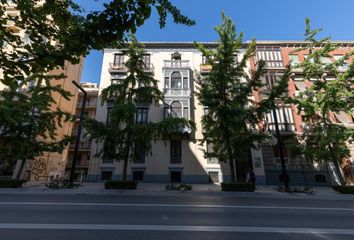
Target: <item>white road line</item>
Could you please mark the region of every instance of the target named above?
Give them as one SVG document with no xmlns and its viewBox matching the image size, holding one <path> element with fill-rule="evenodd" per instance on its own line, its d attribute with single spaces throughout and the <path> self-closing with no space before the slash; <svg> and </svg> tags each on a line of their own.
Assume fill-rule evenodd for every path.
<svg viewBox="0 0 354 240">
<path fill-rule="evenodd" d="M 176 207 L 185 208 L 218 208 L 251 209 L 272 209 L 295 210 L 309 210 L 324 211 L 322 210 L 329 211 L 354 211 L 354 208 L 339 208 L 317 207 L 303 207 L 299 206 L 295 207 L 289 206 L 268 206 L 246 205 L 219 205 L 197 204 L 140 204 L 118 203 L 91 203 L 59 202 L 0 202 L 0 206 L 3 205 L 41 205 L 46 206 L 44 205 L 56 206 L 54 205 L 61 206 L 94 206 L 123 207 L 169 207 L 178 208 Z"/>
<path fill-rule="evenodd" d="M 323 234 L 346 235 L 354 235 L 354 230 L 350 229 L 339 229 L 317 228 L 302 228 L 280 227 L 262 227 L 240 226 L 203 226 L 169 225 L 121 225 L 105 224 L 107 225 L 99 224 L 42 224 L 20 223 L 0 223 L 0 230 L 3 229 L 40 230 L 115 230 L 138 231 L 180 231 L 213 232 L 238 232 L 261 233 L 283 233 L 306 234 Z"/>
</svg>

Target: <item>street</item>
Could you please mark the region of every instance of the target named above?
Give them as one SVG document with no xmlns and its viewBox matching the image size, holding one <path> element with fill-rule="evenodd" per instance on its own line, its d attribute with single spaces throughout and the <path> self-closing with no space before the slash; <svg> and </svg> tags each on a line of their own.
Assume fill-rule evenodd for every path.
<svg viewBox="0 0 354 240">
<path fill-rule="evenodd" d="M 0 203 L 0 240 L 63 239 L 83 239 L 87 240 L 100 239 L 201 239 L 334 239 L 354 239 L 354 202 L 347 200 L 332 200 L 277 198 L 238 197 L 221 195 L 211 196 L 183 195 L 177 196 L 151 196 L 63 195 L 41 195 L 1 194 Z"/>
</svg>

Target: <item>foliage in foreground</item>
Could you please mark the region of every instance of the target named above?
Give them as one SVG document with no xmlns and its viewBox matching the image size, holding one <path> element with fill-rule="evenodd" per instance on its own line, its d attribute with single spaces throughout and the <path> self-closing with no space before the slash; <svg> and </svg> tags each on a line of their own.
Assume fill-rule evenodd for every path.
<svg viewBox="0 0 354 240">
<path fill-rule="evenodd" d="M 274 108 L 274 102 L 276 98 L 285 97 L 287 90 L 287 82 L 289 77 L 290 69 L 286 69 L 281 78 L 271 89 L 270 93 L 265 95 L 264 99 L 257 103 L 254 100 L 254 92 L 258 92 L 264 85 L 262 81 L 262 76 L 265 71 L 265 61 L 258 61 L 256 68 L 253 72 L 248 72 L 248 63 L 254 56 L 256 49 L 256 42 L 252 40 L 242 57 L 241 50 L 243 46 L 242 40 L 243 34 L 236 34 L 234 22 L 223 14 L 222 17 L 222 24 L 215 29 L 219 35 L 218 45 L 216 49 L 211 50 L 205 47 L 201 44 L 196 44 L 197 47 L 207 59 L 207 64 L 211 65 L 211 72 L 205 77 L 199 77 L 196 95 L 203 106 L 208 109 L 207 113 L 202 117 L 203 135 L 203 139 L 202 143 L 212 144 L 212 151 L 208 152 L 205 151 L 205 157 L 216 157 L 219 161 L 229 163 L 231 171 L 231 181 L 236 182 L 235 165 L 238 169 L 237 161 L 247 161 L 251 148 L 257 148 L 258 144 L 266 140 L 270 135 L 259 128 L 260 123 L 263 121 L 264 115 Z M 235 56 L 240 59 L 236 60 Z"/>
<path fill-rule="evenodd" d="M 342 158 L 349 156 L 348 142 L 354 135 L 354 131 L 333 119 L 333 114 L 351 113 L 354 106 L 354 93 L 352 88 L 354 81 L 354 63 L 351 63 L 346 71 L 339 71 L 338 69 L 346 65 L 348 60 L 353 56 L 354 52 L 349 52 L 342 57 L 333 62 L 324 60 L 329 60 L 332 52 L 339 48 L 338 46 L 330 42 L 330 38 L 326 38 L 319 40 L 315 39 L 317 34 L 322 29 L 316 29 L 312 30 L 310 27 L 310 21 L 307 17 L 306 22 L 306 41 L 308 45 L 297 50 L 296 52 L 303 51 L 308 54 L 307 58 L 301 63 L 294 67 L 302 69 L 304 79 L 312 82 L 311 86 L 291 101 L 298 106 L 298 113 L 302 112 L 303 123 L 303 135 L 298 137 L 297 141 L 288 143 L 293 156 L 304 156 L 308 162 L 322 162 L 326 164 L 328 169 L 328 162 L 333 162 L 335 167 L 335 171 L 341 183 L 344 183 L 339 164 Z"/>
<path fill-rule="evenodd" d="M 136 31 L 151 15 L 152 10 L 156 10 L 158 14 L 160 27 L 165 27 L 167 16 L 172 16 L 175 23 L 182 24 L 189 26 L 196 23 L 182 14 L 169 0 L 146 0 L 142 1 L 128 0 L 122 0 L 98 1 L 103 4 L 103 10 L 99 11 L 87 12 L 72 0 L 63 0 L 59 1 L 49 0 L 44 1 L 34 0 L 0 0 L 0 83 L 5 86 L 5 90 L 0 92 L 0 156 L 11 166 L 15 164 L 17 160 L 23 160 L 18 176 L 21 175 L 25 160 L 30 160 L 47 152 L 61 152 L 71 139 L 68 135 L 60 139 L 56 131 L 62 123 L 75 119 L 70 114 L 57 107 L 53 94 L 57 95 L 67 100 L 71 98 L 71 93 L 63 90 L 61 83 L 65 75 L 59 72 L 65 72 L 69 64 L 76 64 L 92 50 L 101 50 L 105 48 L 116 46 L 126 40 L 127 33 Z M 15 4 L 18 14 L 5 14 L 10 4 Z"/>
<path fill-rule="evenodd" d="M 108 189 L 136 189 L 138 184 L 138 182 L 136 181 L 126 181 L 116 180 L 113 180 L 105 182 L 105 188 Z"/>
<path fill-rule="evenodd" d="M 70 189 L 77 188 L 81 185 L 80 184 L 76 184 L 68 180 L 54 180 L 49 183 L 45 184 L 46 187 L 54 189 Z"/>
<path fill-rule="evenodd" d="M 23 186 L 27 181 L 28 180 L 24 180 L 8 179 L 0 179 L 0 188 L 19 188 Z"/>
<path fill-rule="evenodd" d="M 251 192 L 255 191 L 255 185 L 251 183 L 235 182 L 222 182 L 221 185 L 221 190 L 224 191 L 230 191 L 247 192 Z"/>
<path fill-rule="evenodd" d="M 345 194 L 354 194 L 354 186 L 344 186 L 336 185 L 331 187 L 337 192 Z"/>
</svg>

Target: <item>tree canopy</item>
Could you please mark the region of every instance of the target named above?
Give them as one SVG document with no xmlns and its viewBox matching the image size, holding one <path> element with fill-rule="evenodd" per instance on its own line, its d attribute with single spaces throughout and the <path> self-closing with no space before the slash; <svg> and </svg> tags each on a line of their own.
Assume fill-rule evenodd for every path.
<svg viewBox="0 0 354 240">
<path fill-rule="evenodd" d="M 306 46 L 302 48 L 297 49 L 296 52 L 305 51 L 309 54 L 304 61 L 293 67 L 302 69 L 304 80 L 311 81 L 312 84 L 303 92 L 291 101 L 297 105 L 298 111 L 302 113 L 303 125 L 303 134 L 295 146 L 291 147 L 296 155 L 304 154 L 307 160 L 313 162 L 333 162 L 337 172 L 337 176 L 341 178 L 341 173 L 338 162 L 344 157 L 349 155 L 348 140 L 353 137 L 354 131 L 343 124 L 336 121 L 336 114 L 351 114 L 354 104 L 354 96 L 353 89 L 354 63 L 349 64 L 348 61 L 353 55 L 353 51 L 348 52 L 333 62 L 329 61 L 333 52 L 339 47 L 328 38 L 316 40 L 316 36 L 322 29 L 311 29 L 309 17 L 306 21 L 305 41 Z"/>
<path fill-rule="evenodd" d="M 158 13 L 160 26 L 165 27 L 167 15 L 171 15 L 176 23 L 188 25 L 193 25 L 194 21 L 185 16 L 168 0 L 112 0 L 104 4 L 104 10 L 87 13 L 72 0 L 48 0 L 44 1 L 34 0 L 0 0 L 0 82 L 5 88 L 0 93 L 0 138 L 2 139 L 1 154 L 11 161 L 30 159 L 40 155 L 45 151 L 61 151 L 71 138 L 67 136 L 62 139 L 57 139 L 56 130 L 62 122 L 72 120 L 70 114 L 63 111 L 59 108 L 53 108 L 55 104 L 53 93 L 57 93 L 68 100 L 72 94 L 53 83 L 64 78 L 64 74 L 60 73 L 60 69 L 65 69 L 67 63 L 76 64 L 93 49 L 99 50 L 108 47 L 117 46 L 126 40 L 127 33 L 133 32 L 149 18 L 154 8 Z"/>
<path fill-rule="evenodd" d="M 200 44 L 196 44 L 197 48 L 203 53 L 207 60 L 207 64 L 211 64 L 211 72 L 205 77 L 201 77 L 198 83 L 196 95 L 203 106 L 208 109 L 207 113 L 202 117 L 203 133 L 203 142 L 211 142 L 213 147 L 213 152 L 205 152 L 206 157 L 217 157 L 219 161 L 229 163 L 231 170 L 231 181 L 236 181 L 235 164 L 237 169 L 237 161 L 248 158 L 250 152 L 250 148 L 257 148 L 257 145 L 269 137 L 270 135 L 260 129 L 260 124 L 263 120 L 264 114 L 274 108 L 274 100 L 286 92 L 289 69 L 283 74 L 281 79 L 268 95 L 266 98 L 259 102 L 255 102 L 254 97 L 254 93 L 260 90 L 263 85 L 262 78 L 264 71 L 264 61 L 258 61 L 256 68 L 253 72 L 248 72 L 247 65 L 250 59 L 254 56 L 256 43 L 252 41 L 247 48 L 245 52 L 242 52 L 243 45 L 242 41 L 243 33 L 237 34 L 235 30 L 235 26 L 233 22 L 223 14 L 222 17 L 222 24 L 215 29 L 219 35 L 218 45 L 215 50 L 210 50 Z"/>
</svg>

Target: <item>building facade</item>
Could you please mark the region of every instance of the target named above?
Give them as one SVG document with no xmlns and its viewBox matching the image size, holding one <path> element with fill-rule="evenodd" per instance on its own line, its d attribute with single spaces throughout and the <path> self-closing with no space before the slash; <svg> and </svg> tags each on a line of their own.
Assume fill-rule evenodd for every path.
<svg viewBox="0 0 354 240">
<path fill-rule="evenodd" d="M 27 179 L 45 181 L 51 178 L 60 178 L 64 176 L 67 157 L 69 150 L 69 145 L 60 153 L 54 153 L 48 152 L 33 160 L 27 160 L 24 170 L 21 177 Z M 67 113 L 75 114 L 78 89 L 73 85 L 72 80 L 80 82 L 83 65 L 83 58 L 81 58 L 80 62 L 74 65 L 70 63 L 66 62 L 64 68 L 51 71 L 49 74 L 57 75 L 64 74 L 64 78 L 58 80 L 54 79 L 50 80 L 52 86 L 59 85 L 64 90 L 72 93 L 72 97 L 68 100 L 58 93 L 54 92 L 52 95 L 55 102 L 50 107 L 54 110 L 58 108 Z M 31 44 L 29 37 L 24 29 L 22 29 L 10 22 L 8 22 L 7 28 L 15 34 L 21 37 L 24 45 Z M 58 127 L 56 133 L 58 140 L 63 138 L 63 136 L 70 136 L 73 123 L 69 122 L 62 122 L 61 127 Z M 15 3 L 11 1 L 7 1 L 5 8 L 6 10 L 4 14 L 6 16 L 18 16 L 19 14 Z M 28 88 L 33 86 L 37 83 L 33 81 L 19 90 L 26 92 Z M 12 52 L 11 47 L 7 42 L 2 47 L 4 51 Z M 13 176 L 16 177 L 20 164 L 18 160 L 13 172 Z M 4 90 L 6 86 L 0 82 L 0 91 Z M 39 5 L 43 4 L 44 0 L 36 2 Z M 0 78 L 3 78 L 2 72 L 0 67 Z"/>
<path fill-rule="evenodd" d="M 137 110 L 137 114 L 142 115 L 141 120 L 156 122 L 172 114 L 194 121 L 196 125 L 196 132 L 189 129 L 181 129 L 181 136 L 166 142 L 162 141 L 152 141 L 152 155 L 147 155 L 137 161 L 128 162 L 128 178 L 141 181 L 150 182 L 184 182 L 195 183 L 222 182 L 230 178 L 230 172 L 227 165 L 220 163 L 215 159 L 208 159 L 204 157 L 204 150 L 208 150 L 207 144 L 201 145 L 202 134 L 201 119 L 205 110 L 198 100 L 194 93 L 196 89 L 195 82 L 196 74 L 207 74 L 210 69 L 204 63 L 202 54 L 194 47 L 193 43 L 145 43 L 146 54 L 144 58 L 146 67 L 145 71 L 150 73 L 155 79 L 159 80 L 159 88 L 164 94 L 164 102 L 158 106 L 152 105 Z M 127 76 L 127 69 L 123 66 L 128 58 L 115 49 L 106 49 L 104 53 L 99 93 L 105 88 Z M 102 181 L 112 179 L 120 179 L 122 174 L 122 163 L 108 160 L 103 161 L 100 157 L 91 154 L 88 180 L 93 181 Z M 100 104 L 100 99 L 97 106 L 96 120 L 106 123 L 109 106 Z M 263 166 L 256 166 L 255 171 L 259 182 L 265 182 Z M 252 150 L 252 157 L 262 160 L 261 150 Z M 102 148 L 102 144 L 93 143 L 91 153 L 97 152 Z M 216 47 L 211 43 L 206 44 L 211 47 Z"/>
<path fill-rule="evenodd" d="M 81 135 L 78 152 L 77 158 L 75 164 L 75 179 L 79 181 L 86 181 L 88 173 L 88 169 L 91 152 L 91 147 L 92 141 L 86 135 L 84 131 Z M 87 93 L 87 97 L 85 105 L 84 115 L 84 119 L 94 119 L 96 115 L 96 109 L 98 98 L 98 93 L 99 89 L 96 83 L 83 82 L 79 84 Z M 78 116 L 72 128 L 72 136 L 75 136 L 76 140 L 77 131 L 79 124 L 79 119 L 83 101 L 83 93 L 80 91 L 78 94 L 78 100 L 77 100 L 75 116 Z M 75 142 L 69 145 L 69 151 L 67 156 L 66 167 L 66 175 L 69 176 L 72 165 L 74 154 Z"/>
<path fill-rule="evenodd" d="M 144 43 L 146 54 L 144 58 L 146 71 L 159 81 L 159 88 L 164 94 L 164 102 L 157 106 L 147 106 L 137 110 L 137 118 L 146 121 L 156 122 L 171 114 L 191 120 L 196 123 L 196 130 L 183 129 L 182 137 L 165 142 L 161 141 L 152 142 L 152 155 L 146 155 L 141 160 L 128 162 L 128 178 L 135 180 L 147 182 L 176 182 L 203 183 L 228 181 L 230 177 L 230 170 L 228 164 L 219 163 L 217 159 L 209 159 L 204 157 L 204 151 L 211 151 L 208 144 L 201 145 L 202 133 L 201 119 L 206 110 L 199 102 L 194 93 L 197 89 L 195 81 L 197 75 L 202 77 L 208 74 L 211 68 L 206 64 L 201 52 L 194 47 L 193 43 L 185 42 L 167 43 L 158 42 L 154 43 Z M 285 41 L 258 41 L 257 45 L 256 54 L 249 62 L 247 67 L 251 72 L 256 66 L 257 61 L 261 59 L 266 62 L 266 72 L 263 77 L 265 87 L 258 92 L 253 93 L 256 101 L 261 100 L 264 92 L 269 91 L 283 73 L 287 64 L 301 62 L 304 58 L 306 52 L 293 53 L 299 46 L 303 46 L 305 42 Z M 263 144 L 257 149 L 251 149 L 249 160 L 237 174 L 243 176 L 246 168 L 251 166 L 255 172 L 258 184 L 278 184 L 281 167 L 277 143 L 275 140 Z M 301 158 L 290 159 L 285 148 L 284 152 L 287 170 L 290 177 L 291 184 L 328 184 L 327 170 L 321 165 L 314 165 L 305 161 Z M 105 49 L 104 53 L 99 92 L 123 78 L 127 75 L 127 70 L 124 65 L 127 59 L 118 49 Z M 295 106 L 291 105 L 278 104 L 276 111 L 280 129 L 283 140 L 296 137 L 302 133 L 302 119 Z M 112 179 L 121 179 L 123 163 L 110 160 L 103 160 L 91 153 L 88 177 L 88 181 L 102 181 Z M 312 83 L 303 80 L 301 71 L 296 72 L 289 81 L 289 95 L 296 95 Z M 341 55 L 354 49 L 354 42 L 340 42 L 338 49 L 329 60 L 333 61 Z M 106 123 L 109 106 L 101 104 L 98 99 L 96 120 Z M 265 116 L 262 125 L 269 131 L 274 133 L 275 129 L 273 115 L 271 112 Z M 340 116 L 333 115 L 335 121 L 346 122 L 349 128 L 353 122 L 351 116 L 340 113 Z M 92 143 L 91 152 L 98 152 L 102 147 L 102 143 Z M 238 57 L 240 60 L 247 46 L 246 42 Z M 216 48 L 215 43 L 204 43 L 208 48 Z"/>
</svg>

